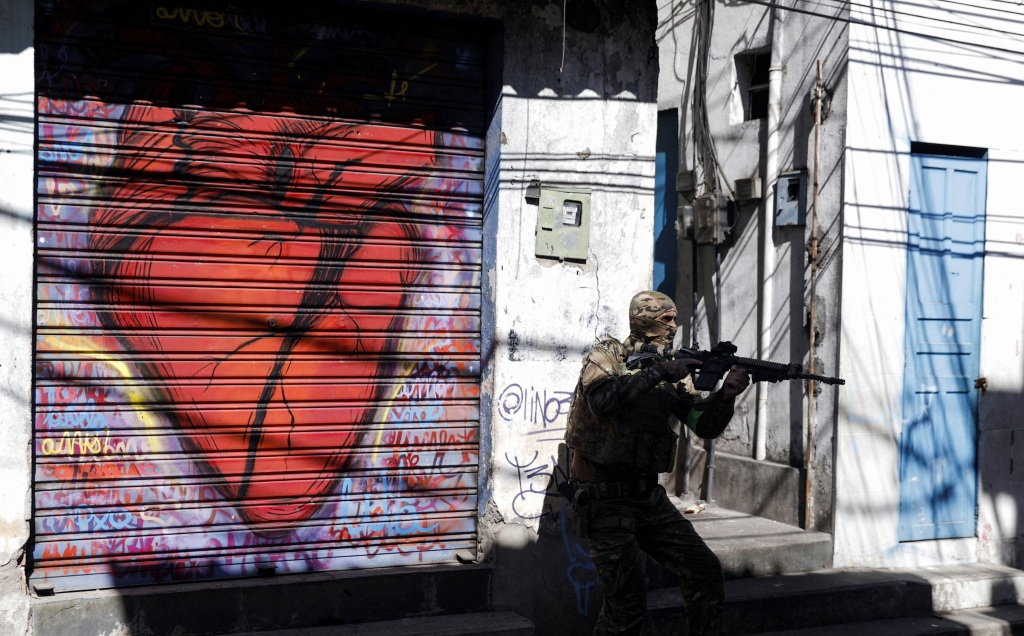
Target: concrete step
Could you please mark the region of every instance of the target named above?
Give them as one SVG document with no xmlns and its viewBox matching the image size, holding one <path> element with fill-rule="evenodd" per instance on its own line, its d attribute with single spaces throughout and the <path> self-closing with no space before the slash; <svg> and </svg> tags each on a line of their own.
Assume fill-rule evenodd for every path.
<svg viewBox="0 0 1024 636">
<path fill-rule="evenodd" d="M 1024 633 L 1024 611 L 1019 604 L 1024 600 L 1024 572 L 1010 568 L 983 564 L 963 564 L 906 570 L 839 569 L 732 580 L 726 582 L 726 625 L 728 634 L 907 634 L 953 634 Z M 663 588 L 648 593 L 650 635 L 673 634 L 684 617 L 679 589 Z"/>
<path fill-rule="evenodd" d="M 962 564 L 919 568 L 910 572 L 928 582 L 932 589 L 932 598 L 933 608 L 938 612 L 950 612 L 967 609 L 1017 603 L 1024 601 L 1024 571 L 999 565 L 985 564 Z"/>
<path fill-rule="evenodd" d="M 832 539 L 828 534 L 806 530 L 767 519 L 710 505 L 698 512 L 686 513 L 687 509 L 696 506 L 696 502 L 670 497 L 720 560 L 727 579 L 735 579 L 814 571 L 828 567 L 831 561 Z M 678 578 L 649 560 L 648 569 L 649 588 L 653 589 L 678 586 Z"/>
<path fill-rule="evenodd" d="M 832 538 L 830 534 L 804 530 L 800 528 L 744 513 L 723 509 L 712 505 L 698 513 L 685 515 L 708 545 L 720 559 L 727 579 L 747 578 L 818 570 L 830 566 L 832 553 Z"/>
<path fill-rule="evenodd" d="M 920 617 L 882 620 L 869 620 L 852 623 L 803 629 L 759 632 L 747 636 L 948 636 L 959 635 L 982 636 L 1003 636 L 1024 634 L 1024 605 L 1016 604 L 1002 605 Z"/>
<path fill-rule="evenodd" d="M 463 617 L 489 613 L 492 565 L 463 565 L 436 565 L 289 575 L 197 583 L 184 583 L 104 590 L 35 598 L 32 607 L 32 633 L 38 636 L 95 636 L 99 634 L 190 634 L 194 636 L 211 636 L 259 630 L 341 628 L 414 616 Z M 454 631 L 450 634 L 485 633 Z"/>
<path fill-rule="evenodd" d="M 310 627 L 270 631 L 248 632 L 239 632 L 230 636 L 534 636 L 534 624 L 527 619 L 512 612 L 485 612 L 459 615 L 430 616 L 348 625 Z"/>
<path fill-rule="evenodd" d="M 931 592 L 926 583 L 883 572 L 829 570 L 802 574 L 793 574 L 726 581 L 726 625 L 728 634 L 745 634 L 797 627 L 806 628 L 860 621 L 866 618 L 887 619 L 931 615 Z M 649 611 L 652 634 L 670 634 L 683 619 L 682 597 L 677 588 L 652 591 L 648 596 Z"/>
</svg>

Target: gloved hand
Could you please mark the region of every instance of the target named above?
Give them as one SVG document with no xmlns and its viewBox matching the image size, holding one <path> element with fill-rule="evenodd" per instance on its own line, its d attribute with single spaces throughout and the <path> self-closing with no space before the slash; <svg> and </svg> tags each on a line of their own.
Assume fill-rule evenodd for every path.
<svg viewBox="0 0 1024 636">
<path fill-rule="evenodd" d="M 729 399 L 736 397 L 750 385 L 750 378 L 747 370 L 736 366 L 732 366 L 724 379 L 721 390 L 721 394 L 724 398 Z"/>
<path fill-rule="evenodd" d="M 694 370 L 699 368 L 703 364 L 699 360 L 692 358 L 676 358 L 658 363 L 664 368 L 668 370 L 673 382 L 681 380 L 688 375 Z"/>
</svg>

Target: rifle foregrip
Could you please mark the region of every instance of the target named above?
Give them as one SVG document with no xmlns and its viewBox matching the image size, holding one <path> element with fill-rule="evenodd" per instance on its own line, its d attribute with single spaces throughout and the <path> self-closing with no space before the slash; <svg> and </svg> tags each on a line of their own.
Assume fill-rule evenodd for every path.
<svg viewBox="0 0 1024 636">
<path fill-rule="evenodd" d="M 734 357 L 734 365 L 745 368 L 753 373 L 759 372 L 764 374 L 773 375 L 777 375 L 783 378 L 790 377 L 791 372 L 791 365 L 769 361 L 739 357 Z"/>
</svg>

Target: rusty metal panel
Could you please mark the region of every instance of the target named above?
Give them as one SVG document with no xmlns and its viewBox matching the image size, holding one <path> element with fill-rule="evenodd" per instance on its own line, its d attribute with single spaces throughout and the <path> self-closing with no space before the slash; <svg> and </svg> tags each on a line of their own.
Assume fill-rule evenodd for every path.
<svg viewBox="0 0 1024 636">
<path fill-rule="evenodd" d="M 475 552 L 479 414 L 483 137 L 486 115 L 483 29 L 315 3 L 244 10 L 216 0 L 178 5 L 135 0 L 51 1 L 37 5 L 37 197 L 34 545 L 29 581 L 63 590 L 452 561 L 457 552 Z"/>
</svg>

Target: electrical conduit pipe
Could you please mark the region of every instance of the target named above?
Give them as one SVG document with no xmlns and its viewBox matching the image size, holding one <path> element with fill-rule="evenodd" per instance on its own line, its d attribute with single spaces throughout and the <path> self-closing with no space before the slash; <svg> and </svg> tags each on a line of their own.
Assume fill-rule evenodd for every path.
<svg viewBox="0 0 1024 636">
<path fill-rule="evenodd" d="M 773 199 L 778 177 L 778 155 L 781 113 L 782 56 L 783 39 L 782 34 L 783 18 L 779 9 L 773 6 L 771 26 L 771 63 L 769 75 L 765 177 L 766 184 L 762 206 L 764 219 L 762 242 L 760 325 L 758 344 L 758 357 L 763 360 L 770 359 L 772 310 L 773 302 L 773 273 L 775 265 L 775 251 L 772 237 L 774 221 L 773 214 Z M 754 458 L 759 461 L 766 460 L 767 435 L 768 383 L 757 383 L 757 401 Z"/>
</svg>

